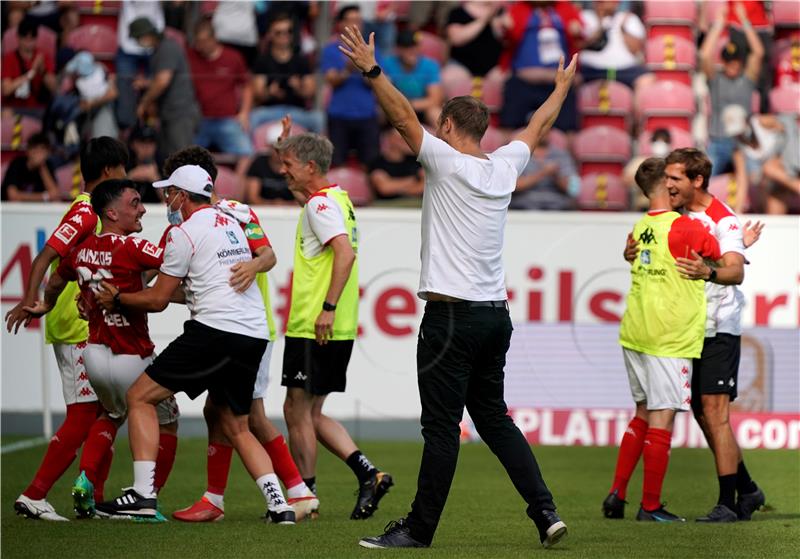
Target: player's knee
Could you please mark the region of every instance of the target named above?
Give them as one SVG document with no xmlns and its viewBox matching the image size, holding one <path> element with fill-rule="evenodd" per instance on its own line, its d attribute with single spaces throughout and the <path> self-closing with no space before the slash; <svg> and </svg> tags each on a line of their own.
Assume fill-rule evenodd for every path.
<svg viewBox="0 0 800 559">
<path fill-rule="evenodd" d="M 702 402 L 702 415 L 706 424 L 712 428 L 729 423 L 729 401 L 727 395 L 712 395 L 710 396 L 704 396 Z"/>
</svg>

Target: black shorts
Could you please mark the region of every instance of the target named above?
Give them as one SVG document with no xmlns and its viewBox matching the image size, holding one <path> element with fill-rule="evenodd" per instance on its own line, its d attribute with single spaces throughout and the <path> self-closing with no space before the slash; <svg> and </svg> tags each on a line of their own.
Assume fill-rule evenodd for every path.
<svg viewBox="0 0 800 559">
<path fill-rule="evenodd" d="M 212 402 L 217 405 L 229 407 L 235 415 L 246 415 L 250 411 L 254 386 L 260 363 L 267 346 L 267 340 L 219 330 L 192 320 L 184 322 L 184 332 L 166 347 L 146 369 L 147 374 L 158 384 L 174 392 L 185 392 L 192 400 L 207 389 Z"/>
<path fill-rule="evenodd" d="M 285 343 L 282 378 L 282 386 L 294 388 L 301 388 L 313 395 L 324 395 L 334 392 L 344 392 L 346 385 L 346 373 L 353 347 L 353 340 L 342 340 L 330 341 L 324 345 L 318 344 L 315 340 L 302 338 L 285 337 Z"/>
<path fill-rule="evenodd" d="M 692 387 L 692 400 L 693 406 L 701 406 L 701 396 L 705 394 L 728 394 L 731 401 L 735 400 L 738 394 L 738 373 L 740 357 L 741 337 L 729 334 L 720 333 L 713 337 L 705 338 L 701 358 L 693 360 Z"/>
</svg>

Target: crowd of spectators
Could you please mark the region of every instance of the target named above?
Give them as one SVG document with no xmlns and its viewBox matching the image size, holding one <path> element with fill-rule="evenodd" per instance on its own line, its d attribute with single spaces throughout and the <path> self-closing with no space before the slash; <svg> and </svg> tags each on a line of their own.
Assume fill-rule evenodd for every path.
<svg viewBox="0 0 800 559">
<path fill-rule="evenodd" d="M 564 142 L 544 138 L 520 179 L 511 207 L 518 209 L 567 210 L 580 208 L 582 164 L 574 138 L 586 126 L 578 107 L 579 87 L 593 81 L 616 81 L 630 89 L 636 114 L 645 90 L 660 79 L 645 55 L 653 35 L 641 2 L 610 0 L 587 1 L 341 2 L 238 1 L 198 2 L 137 0 L 92 1 L 3 2 L 2 111 L 41 120 L 41 132 L 16 145 L 14 154 L 4 145 L 4 164 L 3 193 L 3 200 L 56 200 L 66 195 L 55 179 L 59 167 L 71 164 L 82 140 L 105 134 L 126 140 L 131 152 L 130 176 L 142 185 L 146 201 L 158 201 L 158 193 L 145 185 L 161 177 L 160 166 L 169 153 L 194 143 L 216 152 L 220 163 L 232 167 L 239 185 L 233 192 L 250 204 L 292 203 L 272 145 L 277 135 L 274 124 L 288 113 L 297 129 L 326 134 L 334 144 L 333 165 L 359 168 L 367 177 L 375 204 L 421 198 L 423 173 L 402 141 L 387 125 L 369 86 L 339 49 L 338 32 L 350 25 L 376 35 L 378 64 L 413 105 L 424 125 L 435 128 L 442 104 L 456 90 L 445 78 L 455 70 L 469 77 L 469 93 L 484 97 L 492 112 L 492 142 L 509 139 L 549 94 L 559 60 L 579 53 L 580 77 L 554 125 Z M 733 204 L 741 211 L 796 212 L 800 207 L 797 116 L 770 114 L 770 92 L 775 85 L 800 84 L 800 34 L 789 39 L 797 55 L 777 57 L 787 46 L 776 39 L 767 2 L 750 0 L 723 2 L 713 18 L 700 6 L 698 24 L 691 23 L 698 73 L 687 77 L 698 98 L 696 111 L 706 122 L 691 122 L 692 143 L 708 150 L 716 174 L 729 174 L 739 187 Z M 675 130 L 667 126 L 648 127 L 632 117 L 625 128 L 634 147 L 630 165 L 615 172 L 631 187 L 631 172 L 646 153 L 660 155 L 676 145 Z M 112 50 L 76 49 L 73 33 L 85 29 L 84 18 L 100 14 L 117 36 Z M 628 207 L 637 209 L 642 202 L 631 188 Z M 499 83 L 496 102 L 490 102 L 491 83 Z"/>
</svg>

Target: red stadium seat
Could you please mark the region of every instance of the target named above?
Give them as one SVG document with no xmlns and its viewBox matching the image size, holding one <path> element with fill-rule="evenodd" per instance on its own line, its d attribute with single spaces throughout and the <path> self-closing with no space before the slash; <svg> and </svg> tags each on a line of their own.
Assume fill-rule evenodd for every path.
<svg viewBox="0 0 800 559">
<path fill-rule="evenodd" d="M 77 51 L 84 50 L 91 52 L 99 61 L 108 61 L 113 60 L 117 49 L 117 34 L 115 30 L 103 25 L 88 25 L 86 26 L 80 26 L 70 33 L 67 39 L 67 45 Z"/>
<path fill-rule="evenodd" d="M 553 147 L 561 149 L 565 151 L 569 151 L 569 143 L 567 135 L 563 132 L 557 129 L 553 128 L 548 132 L 548 138 L 549 144 Z"/>
<path fill-rule="evenodd" d="M 28 138 L 33 134 L 39 132 L 42 126 L 40 121 L 35 118 L 27 116 L 15 115 L 11 113 L 3 114 L 1 127 L 2 133 L 2 137 L 0 141 L 4 150 L 21 151 L 25 149 Z"/>
<path fill-rule="evenodd" d="M 693 27 L 681 24 L 655 24 L 657 25 L 648 26 L 647 36 L 649 40 L 665 36 L 670 36 L 677 37 L 690 42 L 695 42 L 695 32 Z"/>
<path fill-rule="evenodd" d="M 691 121 L 696 111 L 696 105 L 692 88 L 682 83 L 670 81 L 657 82 L 642 88 L 639 101 L 639 117 L 644 130 L 651 131 L 657 128 L 677 127 L 687 131 L 691 131 Z"/>
<path fill-rule="evenodd" d="M 583 117 L 582 124 L 584 128 L 601 125 L 612 126 L 625 131 L 629 130 L 633 108 L 633 93 L 627 86 L 619 82 L 613 81 L 597 80 L 585 84 L 578 90 L 578 108 Z"/>
<path fill-rule="evenodd" d="M 445 99 L 472 94 L 473 90 L 473 77 L 469 71 L 464 67 L 458 64 L 447 64 L 441 71 L 441 81 L 444 92 Z"/>
<path fill-rule="evenodd" d="M 621 175 L 625 165 L 631 157 L 631 139 L 629 134 L 617 128 L 606 126 L 598 126 L 582 130 L 576 135 L 573 146 L 575 158 L 579 163 L 581 175 L 592 173 L 605 173 Z"/>
<path fill-rule="evenodd" d="M 666 2 L 662 0 L 649 0 L 644 2 L 644 10 L 643 19 L 646 24 L 673 23 L 682 23 L 686 25 L 694 25 L 697 18 L 697 7 L 695 2 Z"/>
<path fill-rule="evenodd" d="M 55 173 L 55 178 L 62 200 L 72 200 L 80 193 L 82 182 L 82 177 L 80 169 L 80 163 L 76 161 L 64 165 L 58 168 Z"/>
<path fill-rule="evenodd" d="M 676 149 L 688 147 L 694 147 L 695 144 L 694 139 L 690 133 L 682 129 L 681 128 L 668 128 L 671 140 L 671 148 Z M 638 136 L 638 142 L 637 155 L 648 156 L 652 155 L 651 140 L 652 132 L 644 131 Z"/>
<path fill-rule="evenodd" d="M 347 192 L 352 202 L 356 206 L 365 206 L 370 204 L 373 197 L 372 192 L 369 186 L 366 174 L 362 170 L 349 167 L 339 167 L 328 171 L 327 176 L 330 182 L 339 186 Z"/>
<path fill-rule="evenodd" d="M 441 65 L 446 64 L 448 57 L 448 47 L 445 41 L 437 35 L 423 31 L 418 31 L 417 36 L 420 54 L 433 59 Z"/>
<path fill-rule="evenodd" d="M 695 69 L 697 52 L 694 43 L 673 35 L 665 35 L 648 40 L 646 46 L 646 60 L 648 67 L 656 76 L 659 81 L 669 80 L 678 81 L 687 85 L 691 85 L 691 72 Z"/>
<path fill-rule="evenodd" d="M 39 25 L 37 32 L 36 48 L 47 55 L 55 62 L 57 43 L 57 34 L 46 26 Z M 8 28 L 2 36 L 2 49 L 3 53 L 13 52 L 18 47 L 18 41 L 16 28 Z"/>
<path fill-rule="evenodd" d="M 800 28 L 800 9 L 797 4 L 796 0 L 790 0 L 786 1 L 772 1 L 772 11 L 773 21 L 776 28 L 781 28 L 796 29 Z"/>
<path fill-rule="evenodd" d="M 499 67 L 495 67 L 486 75 L 482 81 L 481 99 L 487 106 L 491 112 L 498 112 L 503 102 L 503 91 L 505 83 L 508 77 Z"/>
<path fill-rule="evenodd" d="M 252 139 L 254 147 L 257 151 L 266 151 L 270 146 L 266 140 L 271 136 L 278 137 L 283 129 L 280 120 L 265 122 L 252 131 Z M 296 124 L 292 124 L 292 134 L 299 134 L 307 131 L 306 129 Z"/>
<path fill-rule="evenodd" d="M 623 211 L 629 208 L 629 193 L 619 176 L 613 174 L 599 173 L 593 173 L 582 177 L 580 190 L 577 200 L 580 209 L 589 210 L 606 210 Z"/>
<path fill-rule="evenodd" d="M 716 21 L 718 12 L 726 7 L 727 0 L 705 0 L 702 4 L 702 8 L 704 11 L 706 22 L 710 24 Z M 674 2 L 667 4 L 671 6 L 680 2 Z"/>
<path fill-rule="evenodd" d="M 772 89 L 769 96 L 771 109 L 776 113 L 785 113 L 796 114 L 800 113 L 800 85 L 796 84 L 786 84 L 779 87 Z"/>
<path fill-rule="evenodd" d="M 187 41 L 185 36 L 183 32 L 179 30 L 172 27 L 166 26 L 164 29 L 164 36 L 168 37 L 172 39 L 180 45 L 185 52 L 187 48 Z"/>
<path fill-rule="evenodd" d="M 481 150 L 489 154 L 507 143 L 508 139 L 505 133 L 501 131 L 501 130 L 490 125 L 486 131 L 480 143 Z"/>
<path fill-rule="evenodd" d="M 732 207 L 736 205 L 738 190 L 737 184 L 733 174 L 727 173 L 711 177 L 709 183 L 708 192 L 721 201 Z"/>
<path fill-rule="evenodd" d="M 218 174 L 214 184 L 214 189 L 217 195 L 221 198 L 236 200 L 242 200 L 244 193 L 244 185 L 242 180 L 238 177 L 234 171 L 227 167 L 218 166 Z"/>
</svg>

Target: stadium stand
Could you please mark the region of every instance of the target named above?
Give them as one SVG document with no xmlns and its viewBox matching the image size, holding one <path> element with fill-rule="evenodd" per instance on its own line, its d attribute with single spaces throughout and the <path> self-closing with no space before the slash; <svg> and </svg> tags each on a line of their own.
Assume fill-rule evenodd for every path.
<svg viewBox="0 0 800 559">
<path fill-rule="evenodd" d="M 671 142 L 670 148 L 677 149 L 688 147 L 694 147 L 695 143 L 691 134 L 683 129 L 672 127 L 666 129 L 669 131 Z M 649 140 L 652 134 L 650 131 L 642 131 L 638 138 L 637 147 L 637 154 L 643 156 L 648 156 L 652 155 L 651 144 Z"/>
<path fill-rule="evenodd" d="M 503 145 L 508 142 L 508 135 L 499 129 L 491 125 L 487 128 L 480 145 L 485 152 L 492 152 L 494 151 Z"/>
<path fill-rule="evenodd" d="M 4 113 L 2 117 L 2 135 L 0 142 L 4 151 L 21 151 L 25 149 L 27 140 L 31 135 L 41 131 L 42 123 L 37 119 L 29 116 L 15 115 L 11 113 Z"/>
<path fill-rule="evenodd" d="M 738 193 L 737 183 L 733 174 L 727 173 L 711 177 L 709 184 L 708 191 L 717 198 L 732 207 L 735 206 Z"/>
<path fill-rule="evenodd" d="M 254 147 L 256 151 L 265 151 L 269 146 L 267 143 L 267 138 L 272 136 L 276 137 L 279 136 L 282 129 L 282 125 L 280 121 L 270 121 L 259 126 L 252 131 L 252 139 Z M 306 132 L 306 129 L 296 124 L 292 124 L 292 133 L 295 134 Z"/>
<path fill-rule="evenodd" d="M 472 94 L 474 85 L 474 78 L 467 69 L 458 64 L 448 64 L 441 69 L 441 81 L 446 100 L 453 97 L 468 95 Z"/>
<path fill-rule="evenodd" d="M 67 45 L 77 51 L 84 50 L 88 51 L 94 55 L 97 60 L 106 64 L 109 68 L 113 68 L 113 60 L 118 47 L 117 44 L 117 34 L 115 30 L 105 25 L 93 24 L 82 25 L 75 29 L 67 38 Z"/>
<path fill-rule="evenodd" d="M 54 60 L 56 56 L 57 42 L 58 37 L 56 33 L 48 28 L 43 26 L 38 27 L 36 41 L 36 48 L 48 55 Z M 2 40 L 2 49 L 3 53 L 15 51 L 18 44 L 17 32 L 16 28 L 9 28 L 3 33 Z"/>
<path fill-rule="evenodd" d="M 491 70 L 481 82 L 481 99 L 487 106 L 491 112 L 495 113 L 499 111 L 503 101 L 503 91 L 505 82 L 508 77 L 506 73 L 497 66 Z"/>
<path fill-rule="evenodd" d="M 664 36 L 670 36 L 679 37 L 688 41 L 693 42 L 695 38 L 694 28 L 697 17 L 697 5 L 692 2 L 674 2 L 650 1 L 644 3 L 644 22 L 648 29 L 648 37 L 652 39 Z"/>
<path fill-rule="evenodd" d="M 237 200 L 243 199 L 244 193 L 243 185 L 234 171 L 227 167 L 219 165 L 217 178 L 214 184 L 214 189 L 219 197 L 228 199 Z"/>
<path fill-rule="evenodd" d="M 425 31 L 420 31 L 417 33 L 418 37 L 420 54 L 433 59 L 442 66 L 447 62 L 448 54 L 448 48 L 447 44 L 441 37 Z"/>
<path fill-rule="evenodd" d="M 666 34 L 649 39 L 646 46 L 646 61 L 649 70 L 653 72 L 658 80 L 668 80 L 677 81 L 686 85 L 691 85 L 691 76 L 696 67 L 697 51 L 694 43 L 679 36 L 670 34 Z"/>
<path fill-rule="evenodd" d="M 696 110 L 694 92 L 690 86 L 675 81 L 661 81 L 649 85 L 642 88 L 639 101 L 639 118 L 640 124 L 644 130 L 651 131 L 657 128 L 665 128 L 676 127 L 687 131 L 691 130 L 691 120 Z"/>
<path fill-rule="evenodd" d="M 597 80 L 585 84 L 578 90 L 578 107 L 583 116 L 582 124 L 585 129 L 594 126 L 612 126 L 624 131 L 629 131 L 632 122 L 633 102 L 633 92 L 624 84 L 612 81 Z"/>
<path fill-rule="evenodd" d="M 76 161 L 62 166 L 57 169 L 54 177 L 58 186 L 62 200 L 72 200 L 80 192 L 82 183 L 82 176 L 80 170 L 80 163 Z"/>
<path fill-rule="evenodd" d="M 771 90 L 769 98 L 771 110 L 776 113 L 792 113 L 797 114 L 800 107 L 800 84 L 785 84 Z"/>
<path fill-rule="evenodd" d="M 339 186 L 343 189 L 347 191 L 352 202 L 356 206 L 368 206 L 372 201 L 373 197 L 366 174 L 362 170 L 350 167 L 338 167 L 329 171 L 327 175 L 331 183 Z"/>
<path fill-rule="evenodd" d="M 589 210 L 596 210 L 623 211 L 629 208 L 629 194 L 620 177 L 614 174 L 600 173 L 592 173 L 582 177 L 580 190 L 577 200 L 580 209 Z"/>
<path fill-rule="evenodd" d="M 624 166 L 631 155 L 631 139 L 629 134 L 616 128 L 607 126 L 596 126 L 588 129 L 581 130 L 576 136 L 573 144 L 575 157 L 578 163 L 579 171 L 582 176 L 594 173 L 606 173 L 621 175 Z"/>
</svg>

